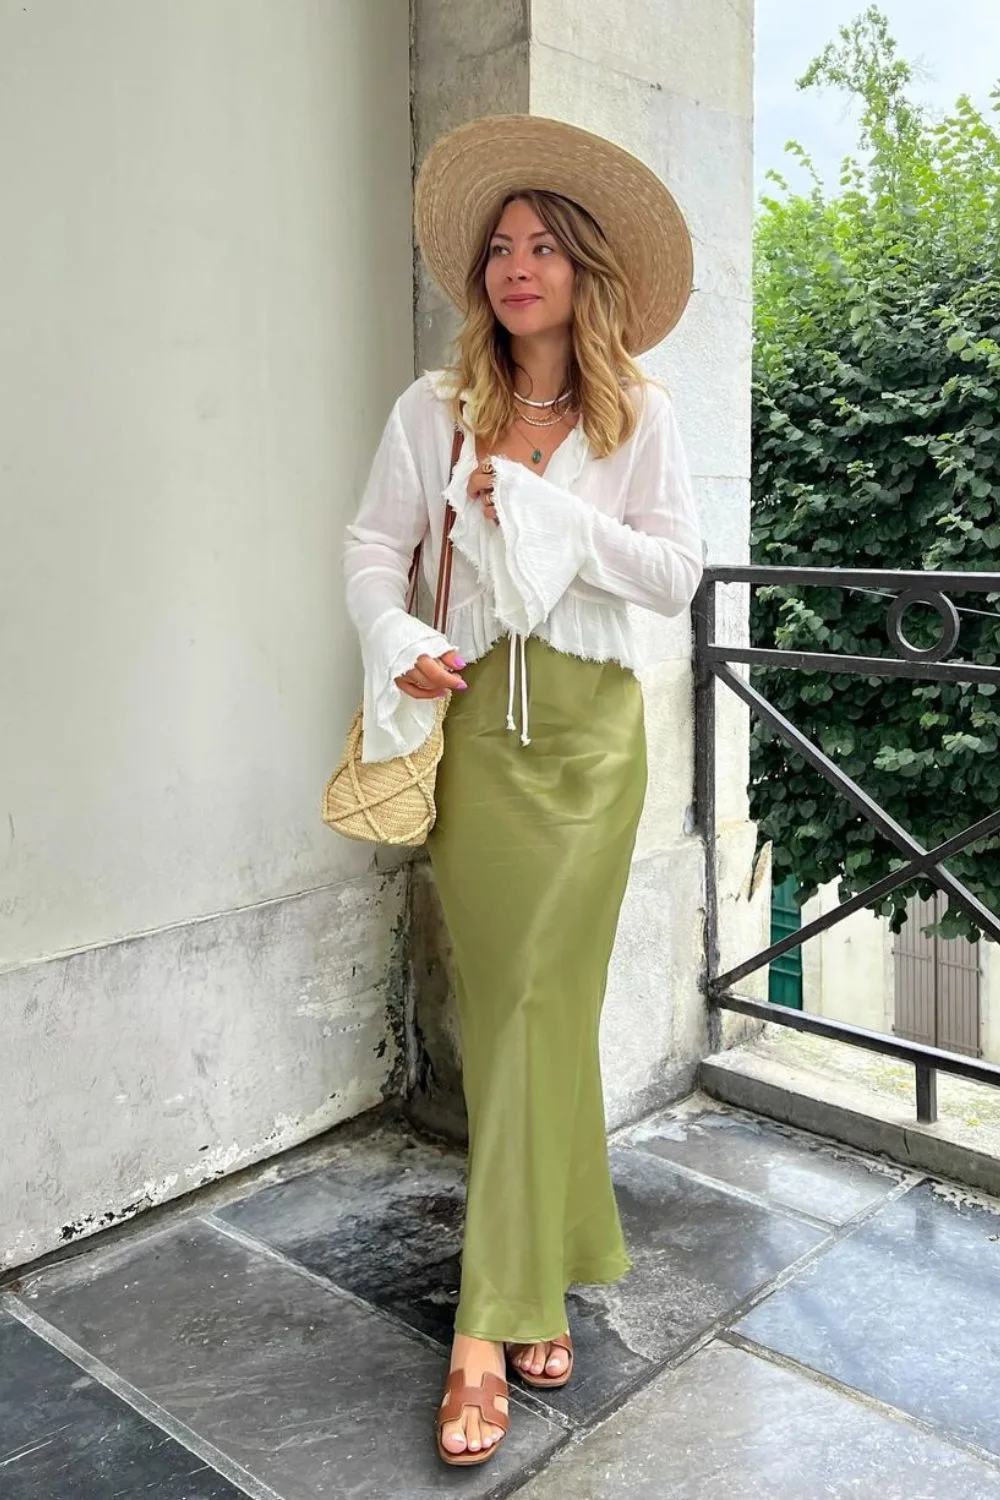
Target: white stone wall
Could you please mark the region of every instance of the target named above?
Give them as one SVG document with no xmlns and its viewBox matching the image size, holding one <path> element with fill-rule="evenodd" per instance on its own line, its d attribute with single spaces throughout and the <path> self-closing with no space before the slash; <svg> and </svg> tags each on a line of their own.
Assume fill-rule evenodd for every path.
<svg viewBox="0 0 1000 1500">
<path fill-rule="evenodd" d="M 438 133 L 472 116 L 522 107 L 603 133 L 646 160 L 673 189 L 690 221 L 695 241 L 695 296 L 677 332 L 644 361 L 674 394 L 695 480 L 711 561 L 746 561 L 748 545 L 751 306 L 750 275 L 752 192 L 752 0 L 537 0 L 456 7 L 443 0 L 415 0 L 415 63 L 419 160 Z M 608 1119 L 615 1124 L 684 1089 L 708 1046 L 704 1000 L 704 848 L 693 826 L 693 703 L 690 619 L 667 621 L 636 612 L 652 664 L 643 677 L 652 778 L 610 982 L 602 1031 Z M 747 715 L 720 693 L 719 848 L 723 961 L 727 964 L 766 945 L 769 893 L 766 861 L 754 872 L 755 829 L 747 822 Z M 441 1015 L 442 991 L 435 985 L 423 1004 L 418 993 L 418 1020 L 430 1053 L 428 1093 L 414 1101 L 419 1115 L 454 1120 L 454 1028 Z M 418 364 L 429 367 L 444 359 L 454 323 L 439 294 L 420 276 L 418 303 Z M 730 640 L 745 635 L 746 601 L 733 592 L 719 610 Z M 438 937 L 417 932 L 417 980 L 432 971 Z M 419 907 L 433 927 L 433 909 L 422 870 Z M 730 1038 L 745 1028 L 740 1020 L 725 1031 Z"/>
<path fill-rule="evenodd" d="M 875 1031 L 892 1033 L 894 1026 L 894 965 L 891 931 L 887 922 L 866 909 L 846 918 L 802 946 L 803 1008 L 819 1015 Z M 839 903 L 837 881 L 825 884 L 802 908 L 803 924 L 834 909 Z"/>
<path fill-rule="evenodd" d="M 397 1059 L 399 936 L 405 875 L 377 872 L 366 849 L 341 843 L 318 822 L 319 797 L 359 691 L 359 665 L 339 586 L 339 544 L 391 400 L 412 376 L 408 10 L 402 0 L 0 0 L 0 516 L 2 863 L 0 867 L 0 1264 L 32 1258 L 69 1238 L 309 1135 L 381 1100 Z"/>
<path fill-rule="evenodd" d="M 989 1061 L 1000 1064 L 1000 947 L 994 943 L 984 940 L 981 944 L 981 1042 L 984 1057 Z"/>
<path fill-rule="evenodd" d="M 803 945 L 803 1008 L 817 1014 L 876 1031 L 892 1033 L 895 1019 L 895 980 L 894 939 L 888 921 L 865 909 L 847 918 Z M 985 1060 L 1000 1063 L 1000 947 L 984 938 L 979 945 L 980 983 L 980 1044 Z M 823 886 L 802 909 L 803 924 L 839 905 L 836 880 Z"/>
</svg>

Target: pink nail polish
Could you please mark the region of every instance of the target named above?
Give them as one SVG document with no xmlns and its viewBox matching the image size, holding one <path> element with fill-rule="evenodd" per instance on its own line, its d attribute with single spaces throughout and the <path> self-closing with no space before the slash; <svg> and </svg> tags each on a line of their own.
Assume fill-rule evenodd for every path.
<svg viewBox="0 0 1000 1500">
<path fill-rule="evenodd" d="M 467 665 L 466 661 L 458 657 L 456 657 L 454 661 L 454 667 L 460 670 L 465 668 Z"/>
<path fill-rule="evenodd" d="M 467 690 L 468 684 L 463 681 L 456 684 L 456 691 L 463 691 Z"/>
</svg>

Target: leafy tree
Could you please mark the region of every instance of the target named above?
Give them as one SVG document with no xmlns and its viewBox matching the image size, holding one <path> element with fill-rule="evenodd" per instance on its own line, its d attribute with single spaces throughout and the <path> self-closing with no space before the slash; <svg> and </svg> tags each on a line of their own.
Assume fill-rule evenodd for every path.
<svg viewBox="0 0 1000 1500">
<path fill-rule="evenodd" d="M 801 146 L 788 147 L 813 179 L 806 193 L 793 193 L 775 172 L 757 222 L 752 555 L 757 564 L 1000 571 L 1000 88 L 986 117 L 963 96 L 946 119 L 936 123 L 909 98 L 912 70 L 899 55 L 882 12 L 872 6 L 814 61 L 799 86 L 836 86 L 860 102 L 859 154 L 845 160 L 837 191 L 827 192 Z M 834 674 L 760 671 L 753 680 L 781 710 L 928 847 L 1000 806 L 1000 707 L 993 684 L 969 686 Z M 837 793 L 763 726 L 752 738 L 752 808 L 764 836 L 773 839 L 775 880 L 794 874 L 809 895 L 823 882 L 839 876 L 842 897 L 860 890 L 900 863 L 900 857 Z M 892 656 L 885 625 L 888 600 L 862 591 L 773 588 L 758 591 L 751 618 L 755 640 L 803 650 Z M 986 664 L 1000 660 L 1000 595 L 961 595 L 960 657 Z M 994 837 L 949 862 L 990 909 L 1000 909 L 1000 840 Z M 906 618 L 907 635 L 921 646 L 938 638 L 937 618 L 914 609 Z M 969 920 L 954 910 L 943 920 L 943 935 L 978 935 Z M 905 918 L 905 892 L 881 905 L 897 928 Z"/>
</svg>

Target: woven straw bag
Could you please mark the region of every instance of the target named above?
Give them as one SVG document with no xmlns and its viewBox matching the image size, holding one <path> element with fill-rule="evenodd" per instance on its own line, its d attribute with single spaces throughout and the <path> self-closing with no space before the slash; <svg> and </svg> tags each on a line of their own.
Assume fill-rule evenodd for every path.
<svg viewBox="0 0 1000 1500">
<path fill-rule="evenodd" d="M 366 765 L 362 760 L 364 726 L 362 709 L 358 709 L 349 727 L 343 757 L 326 785 L 322 805 L 322 820 L 339 834 L 354 840 L 379 844 L 416 846 L 424 843 L 437 817 L 434 796 L 437 769 L 444 750 L 444 723 L 448 699 L 440 700 L 429 739 L 412 754 Z M 446 631 L 452 567 L 452 544 L 449 536 L 455 513 L 448 506 L 435 597 L 434 630 L 442 634 Z M 416 593 L 422 548 L 418 545 L 411 568 L 408 608 L 412 611 Z M 452 447 L 451 473 L 456 464 L 462 441 L 461 429 L 456 429 Z"/>
</svg>

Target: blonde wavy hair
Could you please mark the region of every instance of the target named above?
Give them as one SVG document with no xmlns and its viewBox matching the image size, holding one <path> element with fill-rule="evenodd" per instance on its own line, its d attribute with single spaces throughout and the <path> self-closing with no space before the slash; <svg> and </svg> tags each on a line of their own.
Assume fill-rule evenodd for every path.
<svg viewBox="0 0 1000 1500">
<path fill-rule="evenodd" d="M 463 416 L 459 392 L 467 392 L 470 401 L 464 415 L 487 445 L 500 441 L 518 415 L 513 396 L 515 370 L 510 335 L 496 317 L 485 288 L 485 272 L 493 236 L 507 204 L 517 200 L 527 202 L 574 265 L 573 314 L 568 385 L 571 407 L 580 411 L 580 421 L 595 457 L 608 457 L 634 433 L 638 414 L 634 393 L 644 389 L 647 379 L 626 349 L 637 322 L 632 292 L 621 265 L 596 221 L 576 202 L 550 192 L 531 190 L 509 193 L 489 221 L 466 280 L 466 315 L 456 342 L 457 357 L 449 372 L 455 383 L 454 414 L 458 420 Z"/>
</svg>

